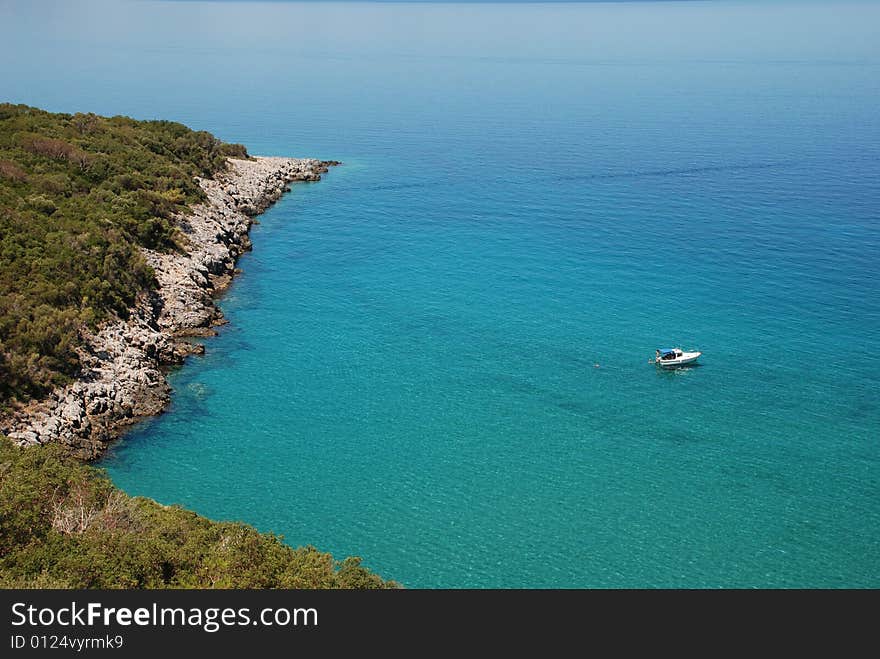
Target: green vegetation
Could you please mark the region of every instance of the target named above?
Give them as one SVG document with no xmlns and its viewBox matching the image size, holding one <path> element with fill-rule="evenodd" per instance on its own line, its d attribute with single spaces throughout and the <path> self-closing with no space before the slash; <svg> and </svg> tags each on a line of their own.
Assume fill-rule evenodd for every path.
<svg viewBox="0 0 880 659">
<path fill-rule="evenodd" d="M 336 562 L 332 557 L 311 547 L 291 549 L 277 535 L 261 534 L 244 524 L 213 522 L 181 508 L 162 506 L 149 499 L 129 497 L 114 487 L 102 472 L 66 456 L 59 445 L 18 449 L 7 439 L 0 436 L 0 588 L 382 588 L 395 587 L 361 566 L 358 557 Z"/>
<path fill-rule="evenodd" d="M 154 277 L 139 249 L 172 250 L 181 248 L 172 218 L 205 198 L 194 177 L 212 177 L 226 167 L 226 157 L 249 158 L 244 146 L 223 143 L 210 135 L 169 121 L 138 121 L 124 117 L 103 118 L 92 114 L 53 114 L 27 106 L 0 104 L 0 413 L 13 402 L 41 396 L 76 375 L 79 365 L 76 350 L 82 339 L 82 330 L 114 316 L 126 318 L 138 295 L 156 286 Z M 75 461 L 58 445 L 20 449 L 0 435 L 0 588 L 396 588 L 360 565 L 358 557 L 339 562 L 312 547 L 290 548 L 277 535 L 263 534 L 244 524 L 214 522 L 178 507 L 166 507 L 148 499 L 128 496 L 114 487 L 102 471 Z"/>
<path fill-rule="evenodd" d="M 115 314 L 125 318 L 137 295 L 155 286 L 154 275 L 139 253 L 138 246 L 159 250 L 177 249 L 177 235 L 169 218 L 204 198 L 194 176 L 210 177 L 226 167 L 226 157 L 249 157 L 243 145 L 225 144 L 208 133 L 167 121 L 138 121 L 125 117 L 104 118 L 93 114 L 54 114 L 22 105 L 0 104 L 0 410 L 12 400 L 40 396 L 75 375 L 79 365 L 75 350 L 81 339 L 81 330 Z"/>
</svg>

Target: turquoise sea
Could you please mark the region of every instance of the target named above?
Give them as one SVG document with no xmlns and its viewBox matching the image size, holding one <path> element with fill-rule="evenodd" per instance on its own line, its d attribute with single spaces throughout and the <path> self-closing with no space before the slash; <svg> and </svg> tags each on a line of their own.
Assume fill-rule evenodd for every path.
<svg viewBox="0 0 880 659">
<path fill-rule="evenodd" d="M 746 0 L 536 4 L 213 2 L 0 2 L 0 87 L 3 99 L 63 111 L 169 118 L 247 145 L 252 153 L 344 160 L 318 184 L 301 184 L 261 218 L 240 275 L 220 304 L 230 323 L 171 378 L 175 398 L 167 414 L 136 427 L 101 463 L 125 491 L 280 533 L 291 545 L 312 544 L 337 556 L 360 555 L 368 567 L 411 588 L 880 587 L 880 3 Z M 700 367 L 661 373 L 647 360 L 665 345 L 703 350 Z"/>
</svg>

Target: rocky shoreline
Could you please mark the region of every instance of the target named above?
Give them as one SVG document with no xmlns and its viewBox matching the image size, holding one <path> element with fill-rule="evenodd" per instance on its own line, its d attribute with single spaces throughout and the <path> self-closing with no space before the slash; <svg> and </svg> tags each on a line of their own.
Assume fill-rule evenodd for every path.
<svg viewBox="0 0 880 659">
<path fill-rule="evenodd" d="M 295 181 L 317 181 L 336 161 L 264 157 L 249 160 L 229 159 L 229 170 L 212 179 L 197 179 L 208 198 L 189 213 L 176 219 L 186 244 L 184 252 L 159 253 L 143 249 L 144 258 L 154 269 L 159 288 L 139 300 L 128 319 L 105 323 L 99 330 L 86 336 L 80 355 L 82 370 L 75 382 L 53 392 L 47 399 L 29 403 L 0 421 L 0 431 L 22 446 L 60 442 L 79 458 L 90 460 L 99 457 L 111 442 L 128 427 L 142 418 L 162 412 L 171 398 L 164 372 L 170 366 L 182 363 L 186 355 L 204 352 L 204 347 L 186 337 L 215 335 L 214 327 L 225 322 L 213 299 L 230 284 L 238 257 L 251 246 L 248 234 L 254 217 L 272 205 Z"/>
</svg>

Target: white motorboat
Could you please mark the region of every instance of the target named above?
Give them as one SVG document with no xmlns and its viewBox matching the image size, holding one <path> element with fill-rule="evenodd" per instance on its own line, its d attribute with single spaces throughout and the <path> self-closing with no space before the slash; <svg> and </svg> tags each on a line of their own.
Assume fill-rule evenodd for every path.
<svg viewBox="0 0 880 659">
<path fill-rule="evenodd" d="M 655 364 L 663 368 L 674 368 L 694 364 L 701 355 L 701 351 L 684 351 L 680 348 L 660 349 L 656 350 Z"/>
</svg>

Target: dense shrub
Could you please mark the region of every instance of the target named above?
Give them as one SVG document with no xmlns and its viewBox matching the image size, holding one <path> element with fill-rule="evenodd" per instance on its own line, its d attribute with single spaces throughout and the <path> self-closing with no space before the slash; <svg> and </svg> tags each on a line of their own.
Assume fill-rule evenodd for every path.
<svg viewBox="0 0 880 659">
<path fill-rule="evenodd" d="M 116 489 L 101 471 L 68 458 L 58 445 L 20 449 L 0 436 L 0 588 L 390 588 L 398 584 L 386 582 L 362 566 L 358 557 L 338 561 L 310 546 L 292 549 L 277 535 L 260 533 L 241 523 L 215 522 L 180 508 L 163 506 L 149 499 L 128 496 Z"/>
<path fill-rule="evenodd" d="M 210 177 L 226 167 L 226 157 L 249 157 L 243 145 L 225 144 L 207 132 L 191 130 L 184 125 L 167 121 L 138 121 L 125 117 L 104 118 L 93 114 L 54 114 L 23 105 L 0 104 L 0 409 L 13 398 L 22 400 L 43 394 L 75 375 L 79 366 L 75 349 L 80 342 L 81 329 L 114 315 L 125 316 L 138 294 L 155 286 L 154 276 L 137 249 L 176 250 L 177 233 L 171 218 L 205 197 L 193 177 Z"/>
</svg>

